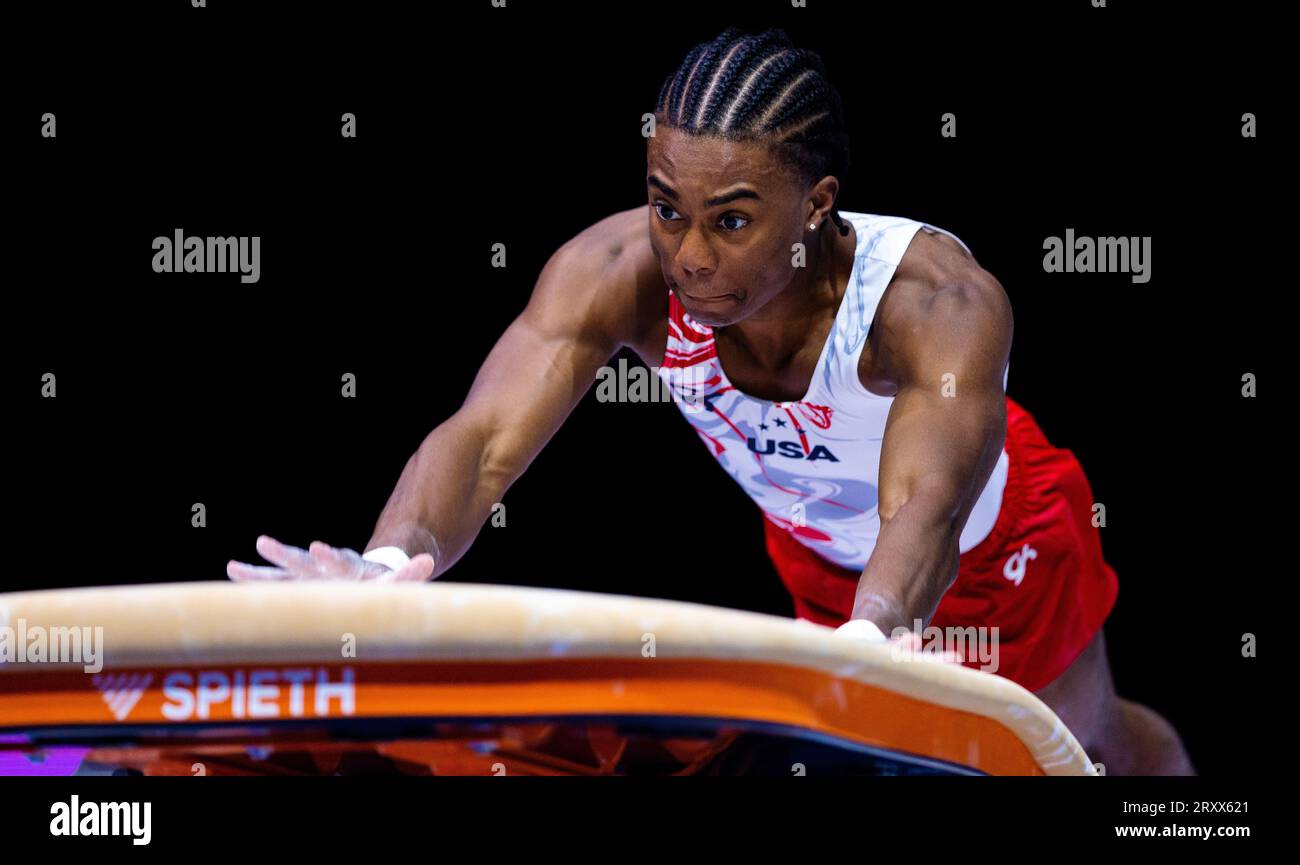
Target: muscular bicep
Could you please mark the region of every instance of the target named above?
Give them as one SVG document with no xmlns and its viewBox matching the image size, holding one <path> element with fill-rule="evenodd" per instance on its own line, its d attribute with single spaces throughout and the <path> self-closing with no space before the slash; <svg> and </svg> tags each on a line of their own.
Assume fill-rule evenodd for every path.
<svg viewBox="0 0 1300 865">
<path fill-rule="evenodd" d="M 507 485 L 524 471 L 565 420 L 595 380 L 599 369 L 624 341 L 624 331 L 632 315 L 617 261 L 605 258 L 591 244 L 578 241 L 567 244 L 553 255 L 540 275 L 527 307 L 508 327 L 484 361 L 457 416 L 458 422 L 473 424 L 483 433 L 486 443 L 481 470 L 503 476 Z"/>
<path fill-rule="evenodd" d="M 1011 341 L 1011 312 L 1005 293 L 995 279 L 980 272 L 942 284 L 906 286 L 888 301 L 893 305 L 881 310 L 891 374 L 898 388 L 886 427 L 880 473 L 880 511 L 887 519 L 919 490 L 925 490 L 951 506 L 950 516 L 961 526 L 996 464 L 1006 434 L 1004 378 Z"/>
</svg>

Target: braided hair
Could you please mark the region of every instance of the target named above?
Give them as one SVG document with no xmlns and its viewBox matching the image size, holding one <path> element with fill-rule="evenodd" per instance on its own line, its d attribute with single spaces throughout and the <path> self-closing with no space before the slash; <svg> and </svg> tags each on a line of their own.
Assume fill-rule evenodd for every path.
<svg viewBox="0 0 1300 865">
<path fill-rule="evenodd" d="M 850 162 L 841 98 L 829 81 L 821 58 L 813 51 L 795 48 L 786 32 L 776 27 L 753 36 L 731 27 L 712 40 L 693 47 L 675 73 L 663 82 L 656 105 L 655 122 L 691 134 L 771 144 L 780 160 L 809 185 L 829 174 L 844 182 Z M 842 235 L 848 235 L 849 229 L 833 206 L 830 216 Z"/>
</svg>

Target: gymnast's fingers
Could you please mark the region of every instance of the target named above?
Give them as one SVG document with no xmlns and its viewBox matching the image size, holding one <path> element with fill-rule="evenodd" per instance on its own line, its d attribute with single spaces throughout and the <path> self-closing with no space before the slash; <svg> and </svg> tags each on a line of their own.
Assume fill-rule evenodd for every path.
<svg viewBox="0 0 1300 865">
<path fill-rule="evenodd" d="M 260 555 L 289 572 L 292 577 L 298 579 L 312 579 L 321 576 L 319 565 L 307 552 L 299 548 L 284 544 L 266 535 L 262 535 L 257 538 L 256 547 Z"/>
<path fill-rule="evenodd" d="M 283 569 L 276 567 L 255 566 L 233 560 L 227 563 L 226 571 L 229 578 L 234 581 L 241 582 L 249 582 L 290 579 L 291 575 Z"/>
<path fill-rule="evenodd" d="M 316 565 L 320 578 L 342 580 L 360 580 L 374 578 L 385 570 L 384 566 L 365 561 L 357 552 L 348 548 L 336 548 L 320 541 L 314 541 L 309 546 L 309 553 Z"/>
</svg>

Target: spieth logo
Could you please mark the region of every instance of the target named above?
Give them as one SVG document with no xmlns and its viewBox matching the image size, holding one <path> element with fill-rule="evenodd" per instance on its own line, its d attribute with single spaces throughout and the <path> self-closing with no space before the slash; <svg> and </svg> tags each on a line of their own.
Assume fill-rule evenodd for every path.
<svg viewBox="0 0 1300 865">
<path fill-rule="evenodd" d="M 261 719 L 348 716 L 355 714 L 355 678 L 353 668 L 343 667 L 338 681 L 332 681 L 327 668 L 225 670 L 173 671 L 164 674 L 162 681 L 163 703 L 160 711 L 166 719 L 173 721 L 206 720 L 213 717 L 248 718 Z M 92 680 L 109 709 L 118 721 L 126 721 L 154 680 L 153 673 L 96 675 Z"/>
<path fill-rule="evenodd" d="M 225 671 L 200 671 L 196 677 L 188 672 L 171 672 L 163 680 L 164 703 L 161 712 L 168 720 L 179 721 L 210 718 L 214 707 L 227 708 L 233 718 L 327 717 L 333 714 L 351 715 L 355 713 L 354 671 L 345 666 L 340 682 L 330 682 L 327 669 L 264 669 Z M 338 700 L 338 710 L 331 713 L 331 703 Z"/>
<path fill-rule="evenodd" d="M 118 721 L 124 720 L 142 697 L 153 678 L 152 673 L 97 675 L 92 678 L 92 682 L 99 691 L 106 705 Z"/>
</svg>

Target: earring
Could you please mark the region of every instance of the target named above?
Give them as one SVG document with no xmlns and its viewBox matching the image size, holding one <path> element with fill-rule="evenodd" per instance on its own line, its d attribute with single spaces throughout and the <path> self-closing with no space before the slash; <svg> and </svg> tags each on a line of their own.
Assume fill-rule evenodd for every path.
<svg viewBox="0 0 1300 865">
<path fill-rule="evenodd" d="M 810 231 L 812 231 L 816 230 L 816 223 L 810 223 L 808 227 Z"/>
</svg>

